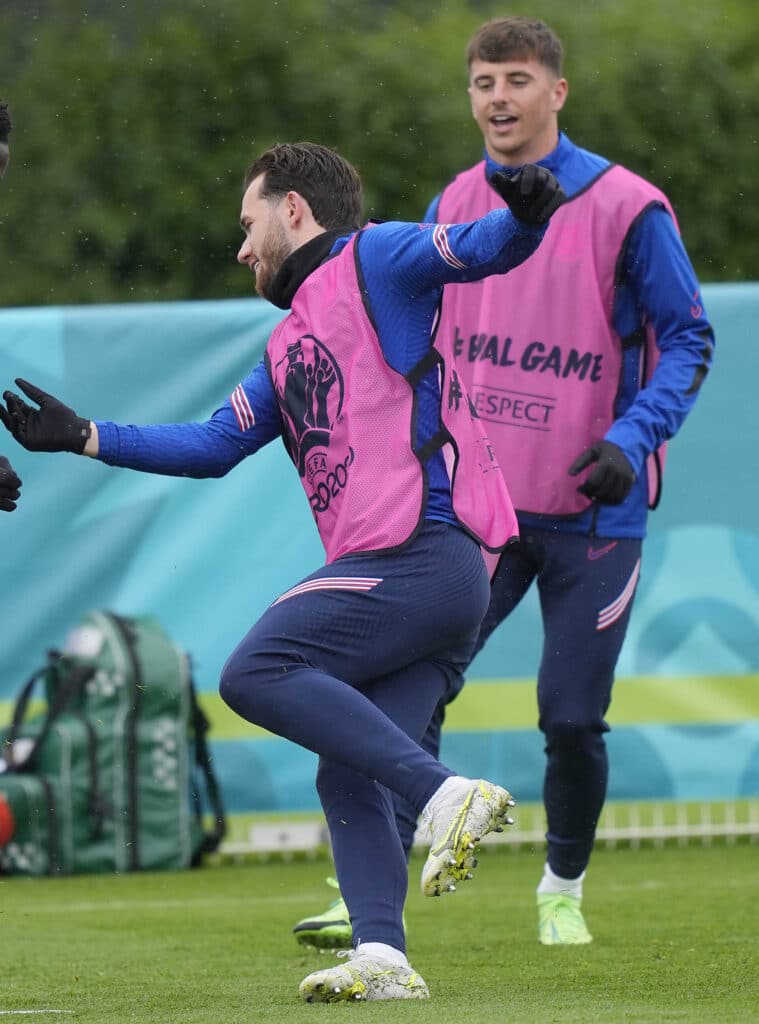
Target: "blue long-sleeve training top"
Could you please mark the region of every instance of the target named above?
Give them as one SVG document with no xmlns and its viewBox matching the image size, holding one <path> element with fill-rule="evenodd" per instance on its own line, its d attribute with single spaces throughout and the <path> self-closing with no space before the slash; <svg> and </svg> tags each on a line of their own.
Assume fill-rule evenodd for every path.
<svg viewBox="0 0 759 1024">
<path fill-rule="evenodd" d="M 660 356 L 654 375 L 643 390 L 638 389 L 639 351 L 636 346 L 626 350 L 620 391 L 615 407 L 617 418 L 605 436 L 623 450 L 638 475 L 631 494 L 621 506 L 594 506 L 578 517 L 557 518 L 519 513 L 520 524 L 580 533 L 593 532 L 600 536 L 645 536 L 648 497 L 644 466 L 646 457 L 677 432 L 697 398 L 698 388 L 711 364 L 715 338 L 700 296 L 700 285 L 672 217 L 661 207 L 651 206 L 632 228 L 623 256 L 621 283 L 616 289 L 612 320 L 615 329 L 621 338 L 629 336 L 646 320 L 655 330 Z M 539 163 L 555 175 L 570 200 L 611 164 L 609 160 L 575 145 L 563 132 L 555 149 Z M 513 175 L 515 169 L 502 167 L 485 154 L 488 177 L 500 169 Z M 438 195 L 427 209 L 426 220 L 437 221 Z"/>
<path fill-rule="evenodd" d="M 391 222 L 378 224 L 365 231 L 358 252 L 378 337 L 388 364 L 401 373 L 409 372 L 428 351 L 443 286 L 448 283 L 477 280 L 492 273 L 504 273 L 521 263 L 537 248 L 546 228 L 522 225 L 504 208 L 471 223 L 447 226 Z M 279 436 L 281 431 L 280 413 L 270 379 L 261 361 L 206 422 L 136 426 L 97 420 L 100 461 L 153 473 L 201 478 L 223 476 L 242 460 Z M 429 476 L 427 518 L 455 522 L 450 499 L 450 485 L 442 456 L 439 452 L 426 463 Z M 439 427 L 439 388 L 437 374 L 434 370 L 417 385 L 419 408 L 417 442 L 421 446 Z M 330 255 L 340 252 L 351 236 L 336 240 Z"/>
</svg>

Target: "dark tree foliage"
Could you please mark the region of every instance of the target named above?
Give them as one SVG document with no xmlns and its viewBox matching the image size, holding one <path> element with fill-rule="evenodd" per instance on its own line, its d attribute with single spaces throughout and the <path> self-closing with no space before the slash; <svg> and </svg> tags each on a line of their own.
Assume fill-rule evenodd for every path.
<svg viewBox="0 0 759 1024">
<path fill-rule="evenodd" d="M 461 0 L 443 6 L 424 0 L 359 5 L 353 0 L 284 0 L 259 6 L 247 0 L 132 0 L 127 5 L 73 0 L 6 1 L 0 13 L 0 97 L 9 101 L 15 121 L 10 168 L 0 190 L 0 302 L 3 306 L 228 297 L 251 294 L 251 278 L 235 265 L 242 174 L 252 156 L 275 141 L 309 139 L 333 146 L 356 164 L 364 178 L 367 216 L 421 220 L 430 200 L 455 172 L 480 158 L 481 140 L 468 108 L 464 48 L 471 33 L 484 19 L 505 13 L 503 7 Z M 560 123 L 575 141 L 643 174 L 666 191 L 675 207 L 692 260 L 703 281 L 756 279 L 759 206 L 752 199 L 759 153 L 759 23 L 752 0 L 728 0 L 709 6 L 690 0 L 672 6 L 644 0 L 635 5 L 609 0 L 580 5 L 544 0 L 539 10 L 521 7 L 515 13 L 538 14 L 553 25 L 565 41 L 570 95 Z"/>
</svg>

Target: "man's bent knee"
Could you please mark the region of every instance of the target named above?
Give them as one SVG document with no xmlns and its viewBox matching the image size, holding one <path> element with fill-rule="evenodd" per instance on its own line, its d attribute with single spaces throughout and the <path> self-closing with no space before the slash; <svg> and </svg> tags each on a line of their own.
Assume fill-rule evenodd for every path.
<svg viewBox="0 0 759 1024">
<path fill-rule="evenodd" d="M 555 722 L 541 722 L 541 728 L 546 738 L 547 749 L 559 749 L 575 751 L 597 748 L 598 744 L 603 742 L 603 735 L 610 730 L 603 719 L 586 720 L 574 719 L 565 719 Z"/>
</svg>

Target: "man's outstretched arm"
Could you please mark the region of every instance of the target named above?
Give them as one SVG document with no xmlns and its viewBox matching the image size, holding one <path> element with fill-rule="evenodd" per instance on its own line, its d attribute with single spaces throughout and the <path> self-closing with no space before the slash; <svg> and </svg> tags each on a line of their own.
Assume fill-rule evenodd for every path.
<svg viewBox="0 0 759 1024">
<path fill-rule="evenodd" d="M 2 394 L 6 405 L 0 404 L 0 420 L 19 443 L 29 451 L 66 452 L 88 455 L 108 464 L 157 474 L 202 478 L 223 476 L 244 458 L 278 436 L 280 422 L 275 397 L 264 368 L 261 363 L 208 421 L 137 426 L 83 418 L 55 397 L 24 380 L 17 379 L 16 384 L 33 404 L 9 389 Z M 241 419 L 234 409 L 242 403 L 248 414 Z"/>
</svg>

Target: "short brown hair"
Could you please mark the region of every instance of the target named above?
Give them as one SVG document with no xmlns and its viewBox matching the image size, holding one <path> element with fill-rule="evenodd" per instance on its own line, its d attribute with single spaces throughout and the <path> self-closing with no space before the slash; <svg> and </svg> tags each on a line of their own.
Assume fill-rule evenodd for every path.
<svg viewBox="0 0 759 1024">
<path fill-rule="evenodd" d="M 532 57 L 555 73 L 557 77 L 561 77 L 563 61 L 563 47 L 561 41 L 551 28 L 541 21 L 519 16 L 514 16 L 492 20 L 480 26 L 468 44 L 466 53 L 468 69 L 476 59 L 492 63 L 524 59 Z"/>
<path fill-rule="evenodd" d="M 245 189 L 261 174 L 265 175 L 260 195 L 264 198 L 279 198 L 291 190 L 296 191 L 306 199 L 318 224 L 326 230 L 347 228 L 358 229 L 361 217 L 362 189 L 359 173 L 350 163 L 329 148 L 309 142 L 276 144 L 258 157 L 247 169 L 244 180 Z"/>
</svg>

